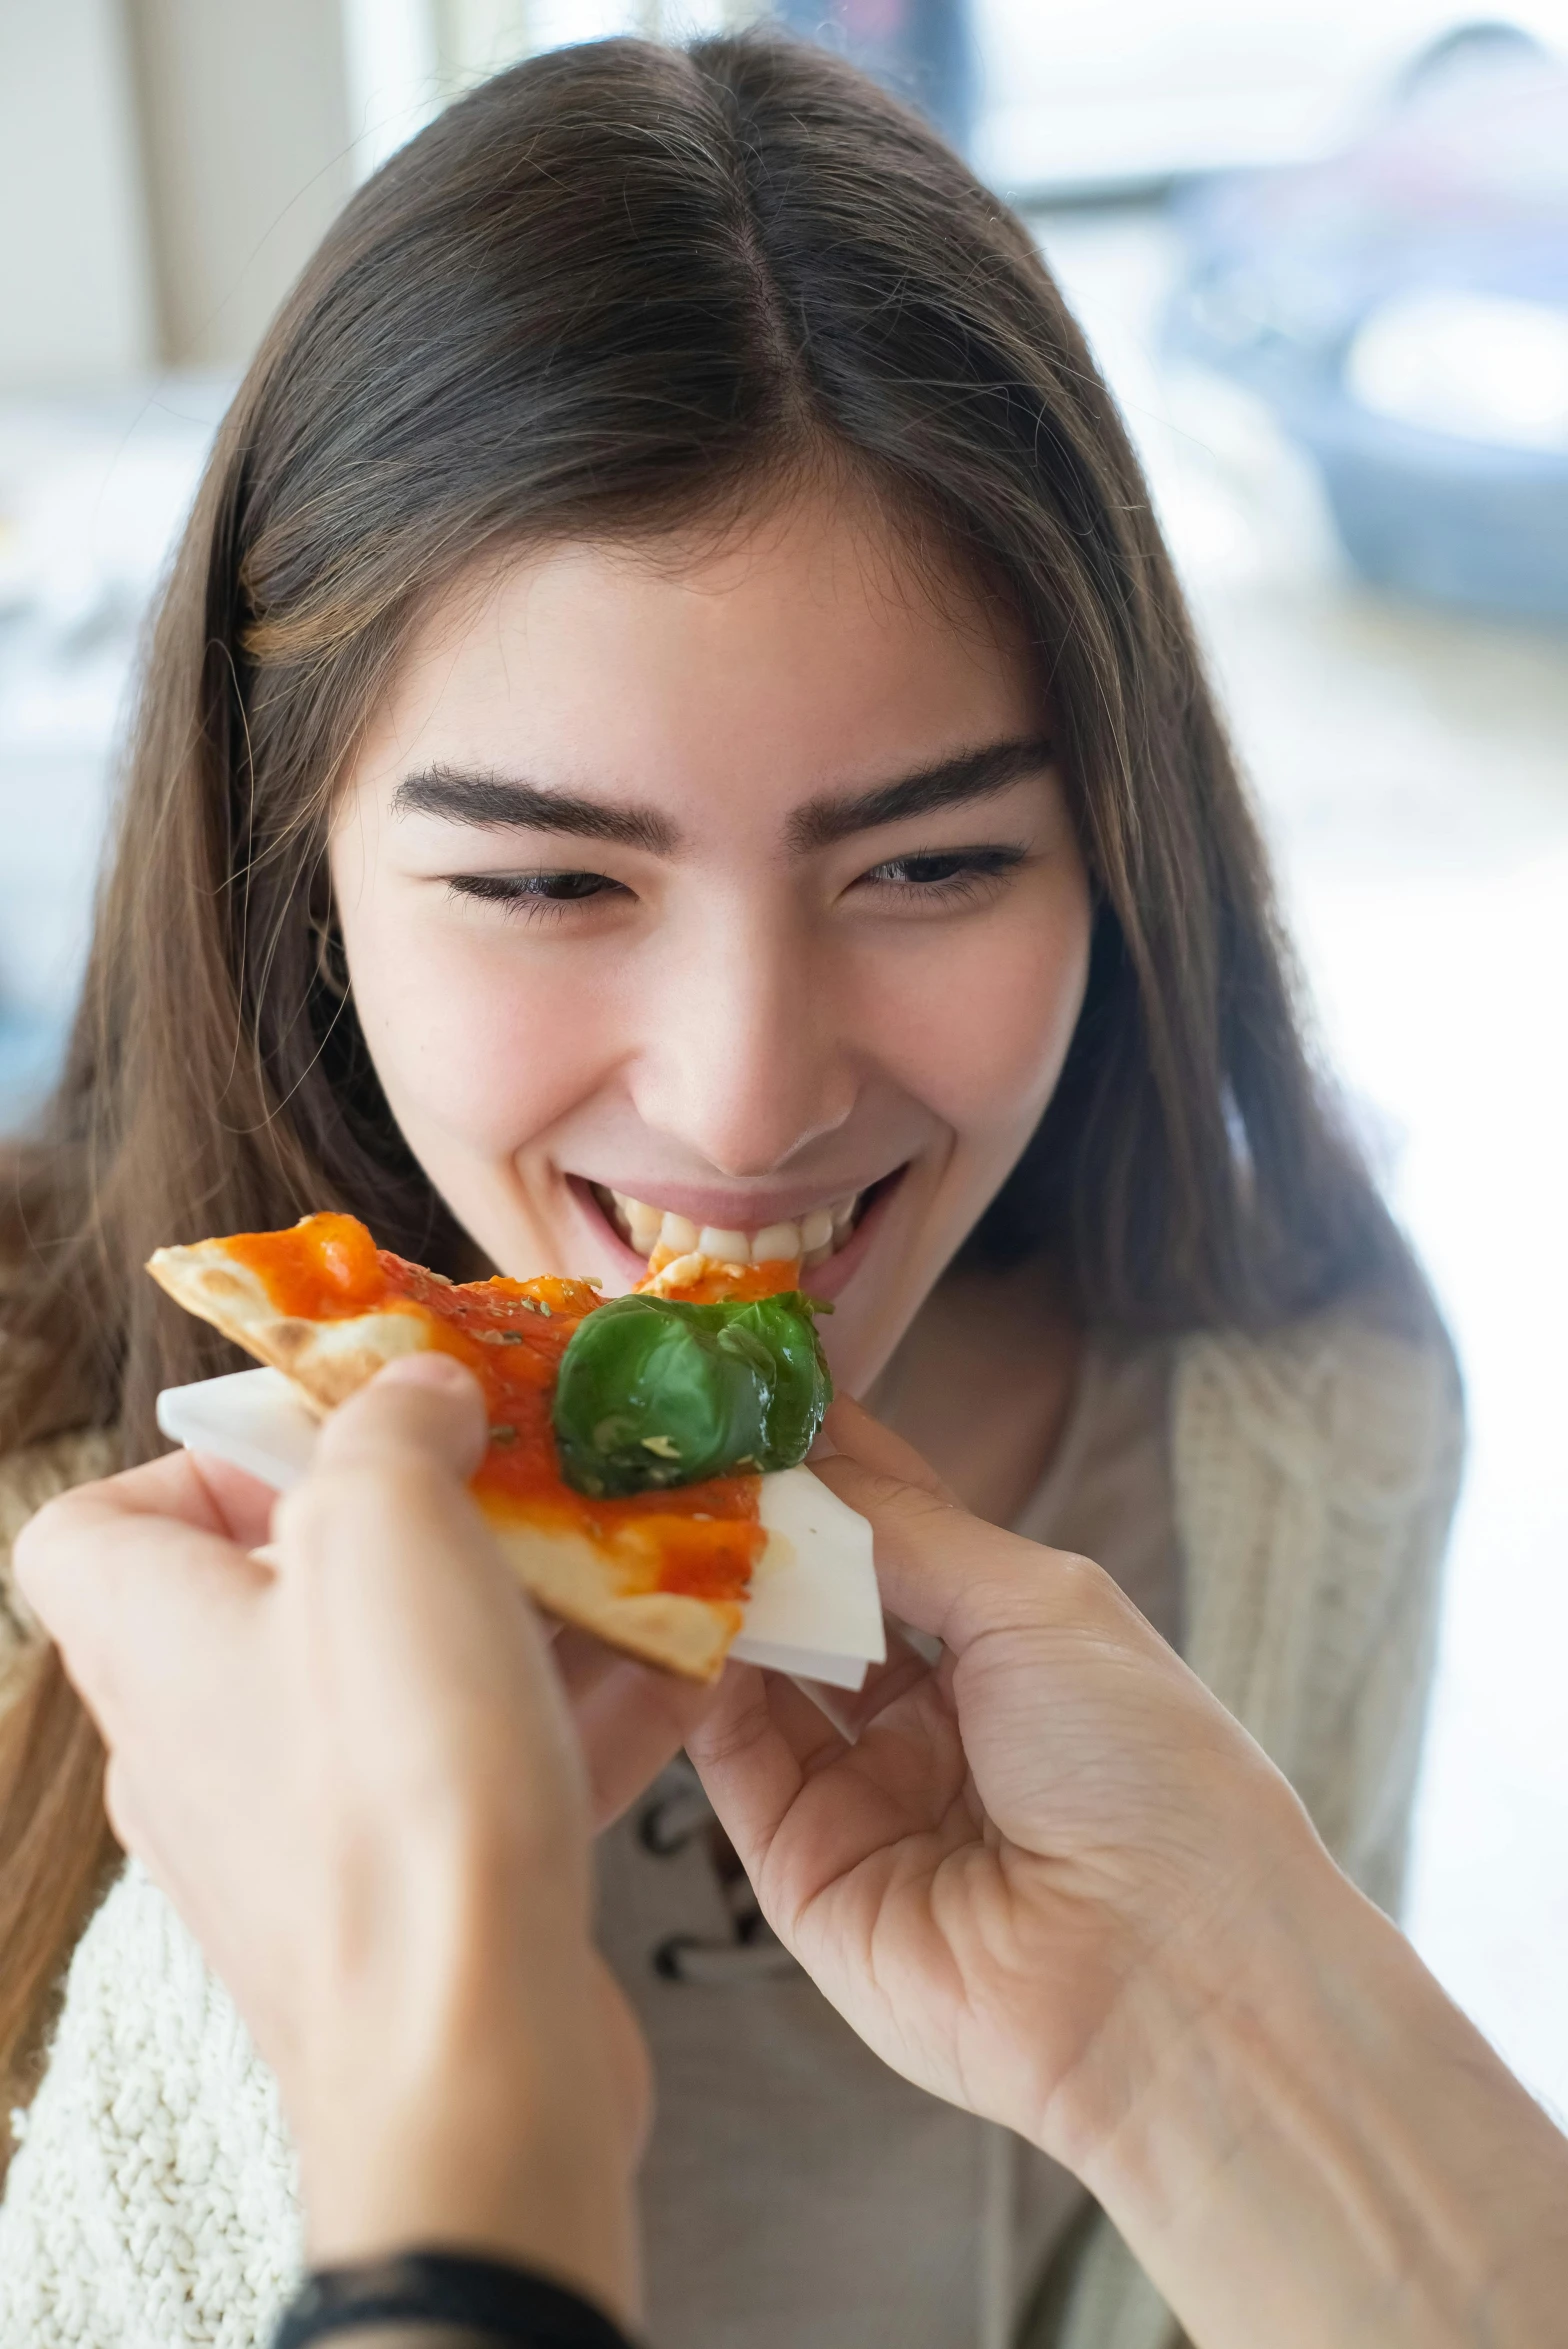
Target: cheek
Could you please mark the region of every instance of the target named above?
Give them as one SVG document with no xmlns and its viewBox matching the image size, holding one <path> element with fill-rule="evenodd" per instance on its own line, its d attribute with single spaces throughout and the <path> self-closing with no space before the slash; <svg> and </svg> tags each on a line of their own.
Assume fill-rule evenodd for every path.
<svg viewBox="0 0 1568 2349">
<path fill-rule="evenodd" d="M 901 1081 L 963 1139 L 995 1139 L 1008 1150 L 1031 1131 L 1055 1087 L 1082 1003 L 1087 976 L 1090 917 L 1086 888 L 1056 891 L 1050 906 L 1009 909 L 1006 918 L 958 930 L 942 955 L 912 958 L 908 981 L 883 1008 L 881 1025 L 895 1038 Z"/>
<path fill-rule="evenodd" d="M 440 1134 L 489 1159 L 509 1157 L 573 1106 L 592 1085 L 601 1055 L 595 1045 L 600 1024 L 593 986 L 574 982 L 559 965 L 502 941 L 422 929 L 417 922 L 381 925 L 373 918 L 344 925 L 350 978 L 366 1042 L 394 1113 L 416 1152 L 425 1138 Z"/>
</svg>

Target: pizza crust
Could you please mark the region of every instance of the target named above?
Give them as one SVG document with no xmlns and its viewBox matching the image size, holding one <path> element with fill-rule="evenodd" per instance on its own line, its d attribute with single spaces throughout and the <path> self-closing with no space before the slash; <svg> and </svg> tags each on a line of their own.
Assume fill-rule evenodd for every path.
<svg viewBox="0 0 1568 2349">
<path fill-rule="evenodd" d="M 422 1313 L 391 1306 L 357 1318 L 317 1323 L 277 1314 L 258 1275 L 226 1254 L 220 1241 L 156 1250 L 146 1268 L 175 1302 L 287 1378 L 318 1419 L 345 1401 L 391 1360 L 431 1348 L 430 1325 Z M 740 1605 L 663 1592 L 628 1592 L 620 1585 L 613 1560 L 572 1529 L 533 1526 L 480 1502 L 512 1570 L 532 1599 L 548 1612 L 645 1661 L 704 1682 L 716 1679 L 744 1617 Z"/>
<path fill-rule="evenodd" d="M 566 1528 L 535 1528 L 487 1508 L 480 1504 L 510 1565 L 533 1600 L 552 1614 L 641 1659 L 704 1682 L 716 1680 L 744 1619 L 740 1605 L 657 1591 L 629 1594 L 618 1587 L 613 1564 L 592 1542 Z"/>
<path fill-rule="evenodd" d="M 146 1268 L 174 1301 L 292 1381 L 318 1417 L 337 1407 L 394 1359 L 431 1348 L 430 1325 L 422 1314 L 390 1308 L 350 1319 L 316 1323 L 277 1314 L 257 1273 L 224 1254 L 220 1242 L 156 1250 Z"/>
</svg>

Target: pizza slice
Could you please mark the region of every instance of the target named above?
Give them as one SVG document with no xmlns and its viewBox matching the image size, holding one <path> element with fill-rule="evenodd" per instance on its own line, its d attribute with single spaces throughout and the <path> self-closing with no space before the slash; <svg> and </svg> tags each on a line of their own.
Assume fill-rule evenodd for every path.
<svg viewBox="0 0 1568 2349">
<path fill-rule="evenodd" d="M 348 1215 L 319 1213 L 284 1231 L 235 1235 L 156 1251 L 147 1268 L 174 1300 L 288 1379 L 318 1415 L 336 1407 L 393 1358 L 435 1348 L 463 1360 L 481 1382 L 490 1415 L 490 1440 L 472 1489 L 526 1589 L 548 1611 L 639 1657 L 702 1681 L 715 1678 L 742 1623 L 753 1571 L 769 1540 L 760 1518 L 761 1475 L 803 1461 L 832 1390 L 808 1303 L 793 1286 L 799 1267 L 773 1264 L 736 1271 L 693 1260 L 676 1286 L 667 1270 L 627 1297 L 601 1300 L 593 1283 L 550 1276 L 457 1284 L 377 1247 L 367 1227 Z"/>
</svg>

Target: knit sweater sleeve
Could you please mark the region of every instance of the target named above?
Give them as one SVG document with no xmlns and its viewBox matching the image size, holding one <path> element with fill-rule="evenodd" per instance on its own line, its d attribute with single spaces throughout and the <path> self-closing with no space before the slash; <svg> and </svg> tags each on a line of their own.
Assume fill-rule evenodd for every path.
<svg viewBox="0 0 1568 2349">
<path fill-rule="evenodd" d="M 1293 1781 L 1335 1857 L 1357 1883 L 1389 1911 L 1397 1911 L 1436 1644 L 1440 1575 L 1463 1460 L 1463 1413 L 1456 1364 L 1441 1334 L 1420 1345 L 1343 1311 L 1299 1326 L 1269 1344 L 1215 1337 L 1192 1344 L 1178 1374 L 1173 1429 L 1178 1523 L 1188 1575 L 1188 1661 Z"/>
<path fill-rule="evenodd" d="M 1441 1568 L 1463 1460 L 1463 1409 L 1456 1363 L 1440 1332 L 1418 1344 L 1342 1309 L 1260 1340 L 1205 1334 L 1184 1346 L 1172 1390 L 1172 1453 L 1178 1529 L 1186 1582 L 1186 1653 L 1193 1667 L 1292 1780 L 1339 1864 L 1383 1908 L 1397 1914 L 1435 1648 Z M 1055 2349 L 1177 2349 L 1175 2322 L 1107 2220 L 1091 2233 Z"/>
<path fill-rule="evenodd" d="M 301 2250 L 295 2163 L 272 2075 L 257 2056 L 237 2012 L 168 1902 L 133 1861 L 100 1906 L 76 1950 L 47 2071 L 22 2124 L 0 2211 L 0 2349 L 261 2349 L 299 2277 Z"/>
</svg>

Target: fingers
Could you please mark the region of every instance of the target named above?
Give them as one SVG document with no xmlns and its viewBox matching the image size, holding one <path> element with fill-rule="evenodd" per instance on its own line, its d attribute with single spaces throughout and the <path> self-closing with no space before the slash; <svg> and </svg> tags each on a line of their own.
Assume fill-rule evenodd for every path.
<svg viewBox="0 0 1568 2349">
<path fill-rule="evenodd" d="M 121 1516 L 149 1516 L 179 1521 L 189 1526 L 250 1547 L 265 1539 L 275 1494 L 272 1488 L 226 1464 L 185 1450 L 179 1450 L 61 1496 L 61 1505 L 88 1500 Z"/>
<path fill-rule="evenodd" d="M 222 1463 L 180 1450 L 52 1501 L 24 1530 L 15 1550 L 15 1576 L 27 1602 L 61 1650 L 68 1672 L 107 1733 L 156 1622 L 192 1634 L 212 1615 L 257 1595 L 269 1578 L 247 1555 L 268 1537 L 278 1498 L 269 1488 Z M 318 1447 L 318 1466 L 352 1470 L 414 1460 L 455 1484 L 470 1471 L 484 1445 L 484 1413 L 477 1386 L 461 1366 L 444 1357 L 423 1355 L 394 1366 L 328 1422 Z"/>
<path fill-rule="evenodd" d="M 1033 1620 L 1061 1580 L 1050 1561 L 1066 1564 L 1066 1554 L 1048 1551 L 980 1520 L 965 1510 L 952 1490 L 918 1452 L 851 1398 L 841 1397 L 831 1406 L 810 1462 L 815 1473 L 874 1526 L 878 1581 L 888 1610 L 915 1631 L 931 1635 L 956 1652 L 977 1630 L 1008 1621 L 1019 1610 Z M 919 1676 L 918 1663 L 890 1651 L 889 1664 L 869 1677 L 856 1710 L 857 1730 Z"/>
<path fill-rule="evenodd" d="M 964 1593 L 967 1579 L 994 1530 L 966 1514 L 931 1482 L 911 1482 L 894 1467 L 872 1464 L 848 1452 L 813 1464 L 814 1473 L 872 1526 L 878 1582 L 885 1608 L 917 1629 L 951 1644 L 952 1616 Z M 887 1462 L 898 1439 L 878 1428 L 878 1441 L 866 1441 L 863 1448 Z M 852 1430 L 857 1442 L 876 1424 Z"/>
<path fill-rule="evenodd" d="M 687 1740 L 687 1750 L 720 1821 L 749 1872 L 763 1858 L 803 1786 L 806 1772 L 800 1753 L 775 1714 L 780 1699 L 793 1699 L 788 1725 L 799 1734 L 804 1751 L 829 1739 L 842 1750 L 842 1740 L 797 1690 L 756 1668 L 730 1663 L 708 1711 Z"/>
<path fill-rule="evenodd" d="M 295 1651 L 309 1666 L 318 1716 L 404 1788 L 457 1788 L 463 1801 L 506 1802 L 535 1826 L 575 1837 L 584 1797 L 583 1772 L 541 1625 L 466 1485 L 485 1445 L 486 1421 L 478 1382 L 450 1358 L 427 1354 L 390 1365 L 325 1425 L 309 1475 L 282 1500 L 274 1517 L 279 1599 Z"/>
<path fill-rule="evenodd" d="M 870 1671 L 860 1691 L 845 1691 L 732 1665 L 684 1742 L 725 1826 L 743 1856 L 758 1847 L 747 1839 L 769 1832 L 804 1782 L 827 1764 L 842 1757 L 879 1718 L 917 1686 L 931 1678 L 933 1667 L 890 1628 L 888 1660 Z"/>
<path fill-rule="evenodd" d="M 471 1601 L 478 1592 L 492 1608 L 500 1592 L 515 1606 L 517 1587 L 467 1489 L 467 1480 L 484 1452 L 486 1429 L 482 1395 L 472 1375 L 451 1357 L 429 1353 L 394 1362 L 334 1413 L 321 1430 L 309 1476 L 279 1503 L 273 1526 L 282 1572 L 306 1570 L 346 1587 L 368 1584 L 360 1602 L 384 1613 L 400 1590 L 405 1606 L 419 1603 L 407 1594 L 428 1583 L 445 1584 L 459 1571 Z"/>
<path fill-rule="evenodd" d="M 278 1497 L 276 1489 L 225 1461 L 197 1453 L 174 1456 L 191 1460 L 213 1510 L 213 1529 L 247 1551 L 255 1551 L 267 1542 Z"/>
<path fill-rule="evenodd" d="M 934 1670 L 933 1664 L 903 1637 L 896 1623 L 886 1623 L 887 1655 L 883 1664 L 871 1666 L 859 1691 L 825 1688 L 819 1684 L 802 1685 L 801 1691 L 848 1745 L 855 1743 L 867 1727 L 884 1711 Z"/>
<path fill-rule="evenodd" d="M 879 1585 L 886 1608 L 916 1630 L 936 1637 L 956 1656 L 984 1633 L 1035 1626 L 1113 1619 L 1120 1628 L 1143 1622 L 1107 1575 L 1089 1561 L 1027 1540 L 975 1518 L 949 1497 L 933 1476 L 918 1484 L 846 1452 L 813 1464 L 814 1472 L 872 1525 Z M 896 1440 L 864 1415 L 850 1429 L 858 1450 L 890 1461 Z"/>
<path fill-rule="evenodd" d="M 174 1457 L 63 1496 L 38 1513 L 18 1536 L 13 1569 L 27 1602 L 61 1651 L 67 1672 L 106 1735 L 112 1738 L 148 1667 L 156 1668 L 161 1645 L 180 1642 L 188 1625 L 241 1612 L 272 1579 L 241 1547 L 208 1528 L 216 1513 L 194 1463 Z M 190 1516 L 162 1514 L 155 1505 L 161 1497 Z"/>
</svg>

